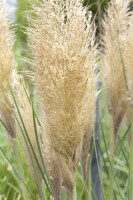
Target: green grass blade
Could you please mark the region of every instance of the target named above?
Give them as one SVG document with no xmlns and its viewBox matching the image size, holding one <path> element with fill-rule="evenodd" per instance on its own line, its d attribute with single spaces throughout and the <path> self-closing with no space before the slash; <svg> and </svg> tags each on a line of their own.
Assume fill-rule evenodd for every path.
<svg viewBox="0 0 133 200">
<path fill-rule="evenodd" d="M 14 171 L 22 182 L 25 187 L 32 196 L 33 198 L 37 200 L 37 199 L 31 191 L 30 191 L 25 183 L 19 174 L 10 161 L 6 155 L 1 147 L 0 146 L 0 151 L 1 151 L 4 157 L 4 159 L 5 157 L 8 162 L 12 167 Z"/>
</svg>

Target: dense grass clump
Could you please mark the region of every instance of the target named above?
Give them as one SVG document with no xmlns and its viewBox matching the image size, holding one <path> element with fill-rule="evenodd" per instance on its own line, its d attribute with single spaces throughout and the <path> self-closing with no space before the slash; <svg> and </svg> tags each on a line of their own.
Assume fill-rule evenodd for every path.
<svg viewBox="0 0 133 200">
<path fill-rule="evenodd" d="M 16 21 L 15 26 L 10 23 L 4 1 L 0 1 L 0 123 L 0 199 L 13 200 L 41 199 L 44 200 L 54 199 L 59 200 L 76 200 L 80 199 L 85 200 L 133 200 L 133 149 L 132 126 L 133 72 L 132 51 L 133 13 L 129 6 L 131 2 L 127 0 L 113 0 L 109 3 L 100 0 L 94 3 L 91 7 L 87 7 L 92 1 L 69 0 L 63 1 L 46 0 L 39 1 L 33 0 L 29 2 L 19 0 L 16 12 Z M 104 8 L 105 13 L 101 15 L 102 8 Z M 99 26 L 98 33 L 97 30 L 97 24 Z M 100 34 L 98 40 L 95 38 Z"/>
</svg>

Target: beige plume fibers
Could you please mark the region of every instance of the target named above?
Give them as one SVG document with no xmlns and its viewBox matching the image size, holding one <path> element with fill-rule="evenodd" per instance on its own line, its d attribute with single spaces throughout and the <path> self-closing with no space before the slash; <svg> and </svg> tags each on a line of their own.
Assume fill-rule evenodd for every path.
<svg viewBox="0 0 133 200">
<path fill-rule="evenodd" d="M 124 64 L 125 62 L 125 67 L 127 83 L 128 91 L 128 102 L 131 107 L 132 107 L 131 110 L 133 109 L 133 102 L 132 104 L 133 100 L 133 55 L 132 57 L 133 53 L 133 33 L 132 35 L 133 27 L 133 12 L 129 12 L 129 17 L 128 22 L 129 20 L 129 25 L 125 34 L 125 53 L 124 55 L 125 59 Z"/>
<path fill-rule="evenodd" d="M 42 137 L 44 142 L 43 153 L 46 166 L 56 194 L 57 199 L 60 199 L 60 193 L 61 185 L 64 185 L 69 191 L 72 200 L 73 196 L 73 190 L 75 182 L 75 168 L 77 163 L 80 158 L 80 155 L 83 137 L 86 132 L 89 134 L 90 130 L 93 126 L 95 118 L 96 88 L 96 79 L 93 66 L 95 65 L 96 49 L 93 44 L 94 43 L 94 39 L 91 22 L 90 21 L 91 15 L 89 12 L 87 18 L 87 8 L 83 8 L 81 2 L 78 0 L 66 1 L 66 5 L 62 5 L 61 1 L 48 0 L 50 1 L 43 1 L 37 6 L 35 3 L 33 11 L 35 18 L 28 20 L 31 26 L 28 30 L 29 46 L 29 50 L 32 55 L 32 64 L 34 67 L 34 72 L 33 77 L 41 100 L 44 113 L 44 128 Z"/>
<path fill-rule="evenodd" d="M 125 116 L 126 114 L 126 119 L 127 125 L 131 125 L 132 121 L 133 105 L 133 33 L 132 35 L 133 27 L 133 12 L 128 13 L 130 14 L 129 18 L 128 22 L 129 20 L 129 25 L 127 30 L 125 34 L 125 52 L 124 57 L 125 55 L 125 60 L 124 62 L 126 67 L 125 71 L 126 71 L 127 84 L 128 90 L 128 95 L 127 99 L 128 103 L 127 110 Z"/>
<path fill-rule="evenodd" d="M 38 159 L 39 159 L 37 146 L 34 129 L 32 112 L 32 108 L 29 102 L 27 95 L 29 95 L 28 88 L 24 89 L 24 82 L 22 79 L 22 77 L 18 77 L 17 73 L 16 72 L 16 64 L 15 57 L 13 51 L 14 38 L 14 34 L 12 30 L 10 30 L 10 25 L 5 7 L 5 3 L 4 0 L 1 0 L 0 3 L 0 118 L 6 129 L 11 136 L 11 138 L 18 138 L 16 134 L 19 134 L 20 130 L 17 122 L 15 119 L 17 115 L 22 128 L 22 125 L 16 109 L 15 103 L 12 96 L 11 91 L 16 94 L 16 98 L 20 111 L 22 117 L 28 134 L 31 141 L 31 143 L 36 153 Z M 33 167 L 32 165 L 30 156 L 24 139 L 23 138 L 24 144 L 24 150 L 26 154 L 30 168 L 33 172 Z M 11 140 L 11 144 L 13 141 L 13 145 L 16 145 L 14 140 Z"/>
<path fill-rule="evenodd" d="M 4 125 L 8 131 L 9 134 L 13 137 L 15 137 L 16 133 L 15 132 L 15 126 L 14 117 L 13 119 L 11 104 L 9 100 L 10 90 L 10 86 L 8 85 L 13 85 L 13 80 L 16 75 L 15 74 L 15 67 L 16 65 L 13 53 L 12 51 L 13 47 L 13 43 L 14 39 L 13 38 L 13 34 L 11 30 L 10 31 L 10 26 L 8 20 L 7 14 L 5 8 L 4 0 L 1 0 L 0 3 L 0 118 Z"/>
<path fill-rule="evenodd" d="M 120 0 L 112 0 L 107 10 L 103 23 L 103 38 L 104 56 L 103 54 L 104 60 L 104 75 L 105 83 L 107 88 L 107 92 L 109 101 L 110 108 L 113 118 L 114 130 L 115 136 L 117 132 L 121 122 L 125 113 L 128 101 L 128 91 L 126 73 L 127 66 L 125 61 L 127 58 L 126 52 L 126 48 L 127 30 L 130 25 L 128 6 L 129 1 L 127 0 L 126 1 Z"/>
</svg>

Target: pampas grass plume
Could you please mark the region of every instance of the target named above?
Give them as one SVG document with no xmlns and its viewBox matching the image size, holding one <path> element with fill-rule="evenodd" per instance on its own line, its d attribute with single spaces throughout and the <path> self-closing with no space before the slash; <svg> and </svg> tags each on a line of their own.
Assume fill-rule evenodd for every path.
<svg viewBox="0 0 133 200">
<path fill-rule="evenodd" d="M 14 119 L 12 113 L 12 107 L 9 99 L 10 91 L 10 86 L 8 85 L 13 85 L 13 81 L 15 74 L 15 67 L 16 65 L 13 53 L 13 45 L 14 41 L 13 37 L 13 33 L 10 29 L 10 25 L 8 19 L 8 18 L 5 7 L 4 0 L 1 0 L 0 3 L 0 118 L 4 125 L 8 131 L 9 134 L 13 137 L 15 137 L 16 133 L 15 132 L 15 124 Z"/>
<path fill-rule="evenodd" d="M 16 138 L 16 140 L 18 140 L 18 136 L 21 131 L 20 130 L 17 120 L 18 120 L 20 124 L 22 129 L 23 129 L 23 127 L 13 98 L 13 94 L 14 96 L 18 105 L 19 110 L 29 137 L 34 150 L 39 161 L 38 149 L 35 134 L 33 121 L 32 108 L 28 98 L 29 96 L 29 92 L 26 86 L 22 77 L 17 75 L 16 69 L 16 63 L 14 54 L 13 50 L 14 40 L 14 34 L 12 30 L 11 31 L 11 26 L 8 20 L 7 12 L 6 12 L 4 0 L 1 0 L 0 3 L 0 118 L 6 129 L 11 137 L 11 143 L 11 144 L 16 145 L 14 140 L 12 140 L 12 138 Z M 33 167 L 33 163 L 32 163 L 28 148 L 24 138 L 23 137 L 24 150 L 27 160 L 28 165 L 29 163 L 29 167 L 34 177 L 35 177 L 35 173 Z M 35 165 L 36 169 L 37 169 L 36 163 Z M 13 149 L 15 149 L 14 147 L 13 145 Z M 39 172 L 38 175 L 40 176 Z"/>
<path fill-rule="evenodd" d="M 126 34 L 130 23 L 129 20 L 129 14 L 128 9 L 129 1 L 127 0 L 126 1 L 120 0 L 112 0 L 108 8 L 105 17 L 104 15 L 103 26 L 103 44 L 104 50 L 103 54 L 104 62 L 104 78 L 107 89 L 107 93 L 109 102 L 110 109 L 113 117 L 114 130 L 115 136 L 117 132 L 124 115 L 125 114 L 128 101 L 127 100 L 127 95 L 128 91 L 127 90 L 126 75 L 126 70 L 128 67 L 126 64 L 125 60 L 127 59 L 127 55 L 125 51 L 125 41 L 127 38 Z"/>
<path fill-rule="evenodd" d="M 37 6 L 35 3 L 33 10 L 35 18 L 29 20 L 31 26 L 28 30 L 29 46 L 29 50 L 32 55 L 32 64 L 34 68 L 33 77 L 41 100 L 44 113 L 44 132 L 42 137 L 44 142 L 43 153 L 46 165 L 57 199 L 60 199 L 60 193 L 61 185 L 64 185 L 70 193 L 70 198 L 73 199 L 73 191 L 75 183 L 75 170 L 80 156 L 82 145 L 82 141 L 84 134 L 89 133 L 93 126 L 95 118 L 96 88 L 96 78 L 93 67 L 95 63 L 96 49 L 94 45 L 94 38 L 90 20 L 92 15 L 89 13 L 87 18 L 86 8 L 83 8 L 81 2 L 78 0 L 66 1 L 65 6 L 59 1 L 48 0 L 50 1 L 43 1 Z"/>
</svg>

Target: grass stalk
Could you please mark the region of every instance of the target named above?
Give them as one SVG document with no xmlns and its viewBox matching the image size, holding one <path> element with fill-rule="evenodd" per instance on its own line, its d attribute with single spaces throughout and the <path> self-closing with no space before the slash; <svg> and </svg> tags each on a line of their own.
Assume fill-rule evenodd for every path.
<svg viewBox="0 0 133 200">
<path fill-rule="evenodd" d="M 77 200 L 77 193 L 76 189 L 76 185 L 75 183 L 74 192 L 74 200 Z"/>
<path fill-rule="evenodd" d="M 31 161 L 34 169 L 35 175 L 36 183 L 38 187 L 41 200 L 44 200 L 44 196 L 41 185 L 40 181 L 38 177 L 36 165 L 37 163 L 39 165 L 38 161 L 36 157 L 36 155 L 34 151 L 31 143 L 29 139 L 28 141 L 29 138 L 27 139 L 23 130 L 18 119 L 16 118 L 18 124 L 20 128 L 25 141 L 28 149 L 28 151 L 30 155 Z M 34 157 L 36 159 L 34 160 Z M 37 162 L 33 162 L 35 161 L 36 161 Z"/>
<path fill-rule="evenodd" d="M 130 159 L 129 172 L 129 200 L 132 200 L 133 198 L 133 125 L 131 125 L 131 131 L 130 146 L 129 159 Z"/>
<path fill-rule="evenodd" d="M 26 185 L 26 179 L 24 170 L 23 165 L 21 152 L 20 145 L 17 140 L 14 140 L 14 150 L 17 166 L 19 175 L 20 173 L 21 175 L 21 177 L 25 183 Z M 28 199 L 28 196 L 27 189 L 24 185 L 22 181 L 20 179 L 20 188 L 22 192 L 23 199 L 26 200 Z"/>
<path fill-rule="evenodd" d="M 110 175 L 114 177 L 111 177 L 116 185 L 118 193 L 120 196 L 121 200 L 125 200 L 122 195 L 121 193 L 120 186 L 118 182 L 116 177 L 115 177 L 112 164 L 113 164 L 111 161 L 111 156 L 109 156 L 109 154 L 106 142 L 105 135 L 101 119 L 100 117 L 100 121 L 102 133 L 103 140 L 106 152 L 109 163 L 109 168 L 110 166 L 109 171 L 109 182 L 110 180 Z M 114 152 L 116 151 L 113 151 L 113 147 L 111 151 L 112 151 L 114 155 L 116 154 Z M 109 199 L 113 200 L 114 199 L 109 198 L 110 196 L 109 194 L 108 197 Z M 112 138 L 115 136 L 113 135 L 114 136 L 110 138 Z M 113 183 L 112 186 L 110 187 L 113 187 Z M 113 140 L 112 140 L 113 142 L 115 141 Z M 111 192 L 111 190 L 108 191 Z M 111 142 L 110 145 L 111 146 Z M 111 147 L 109 148 L 111 149 Z M 110 182 L 109 183 L 110 185 Z"/>
<path fill-rule="evenodd" d="M 114 194 L 113 196 L 114 190 L 114 176 L 112 170 L 114 169 L 114 165 L 115 153 L 114 155 L 115 151 L 115 137 L 114 133 L 110 135 L 110 159 L 109 174 L 109 200 L 113 200 L 114 198 Z"/>
<path fill-rule="evenodd" d="M 29 189 L 25 183 L 16 169 L 10 161 L 8 157 L 6 155 L 2 148 L 0 146 L 0 150 L 3 156 L 6 160 L 11 166 L 13 170 L 18 177 L 22 182 L 25 187 L 26 187 L 27 191 L 29 191 L 29 193 L 33 196 L 31 197 L 35 197 L 33 198 L 36 199 L 37 200 L 37 199 L 34 195 Z"/>
<path fill-rule="evenodd" d="M 29 151 L 32 162 L 33 165 L 36 178 L 38 187 L 40 192 L 41 199 L 43 200 L 44 198 L 44 194 L 43 194 L 41 185 L 36 171 L 37 171 L 35 164 L 38 166 L 36 167 L 38 167 L 44 181 L 50 193 L 51 193 L 51 191 L 48 184 L 45 176 L 40 165 L 35 152 L 32 145 L 27 131 L 22 117 L 20 111 L 16 100 L 13 92 L 11 86 L 10 88 L 11 92 L 16 108 L 20 119 L 20 122 L 19 121 L 16 117 L 18 124 L 19 125 L 25 140 L 26 144 L 28 148 L 28 152 Z M 19 123 L 21 122 L 21 124 Z M 34 162 L 35 160 L 35 163 Z"/>
<path fill-rule="evenodd" d="M 88 173 L 86 174 L 88 174 L 86 182 L 86 186 L 87 190 L 85 188 L 84 197 L 85 197 L 84 200 L 91 200 L 91 159 L 89 156 L 88 163 Z"/>
</svg>

